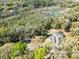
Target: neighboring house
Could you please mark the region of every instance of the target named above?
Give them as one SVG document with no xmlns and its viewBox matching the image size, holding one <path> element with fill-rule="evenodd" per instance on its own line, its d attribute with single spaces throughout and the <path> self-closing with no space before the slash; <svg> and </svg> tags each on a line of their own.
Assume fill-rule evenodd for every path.
<svg viewBox="0 0 79 59">
<path fill-rule="evenodd" d="M 58 46 L 61 42 L 61 40 L 64 34 L 62 33 L 64 32 L 59 31 L 61 32 L 56 32 L 52 34 L 52 35 L 48 37 L 49 40 L 54 41 L 56 46 Z"/>
<path fill-rule="evenodd" d="M 52 47 L 50 48 L 56 47 L 54 48 L 59 48 L 59 44 L 60 44 L 64 36 L 63 32 L 61 31 L 57 31 L 59 32 L 55 32 L 48 37 L 42 45 L 42 46 L 47 47 Z"/>
</svg>

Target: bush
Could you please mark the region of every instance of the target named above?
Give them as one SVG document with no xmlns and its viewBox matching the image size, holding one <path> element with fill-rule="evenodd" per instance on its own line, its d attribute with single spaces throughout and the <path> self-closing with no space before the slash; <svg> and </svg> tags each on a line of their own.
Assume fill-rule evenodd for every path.
<svg viewBox="0 0 79 59">
<path fill-rule="evenodd" d="M 13 59 L 17 56 L 23 55 L 26 49 L 26 44 L 22 42 L 19 42 L 17 43 L 13 46 L 12 47 L 10 51 L 10 55 L 11 59 Z"/>
<path fill-rule="evenodd" d="M 72 29 L 72 31 L 71 31 L 73 36 L 79 36 L 79 28 L 74 28 L 76 29 Z"/>
<path fill-rule="evenodd" d="M 61 29 L 62 23 L 65 21 L 63 19 L 59 19 L 59 17 L 55 17 L 57 18 L 54 18 L 52 22 L 51 27 L 55 29 Z"/>
<path fill-rule="evenodd" d="M 79 57 L 78 53 L 74 54 L 76 53 L 73 53 L 71 59 L 79 59 Z"/>
<path fill-rule="evenodd" d="M 6 27 L 1 27 L 0 30 L 0 42 L 1 44 L 6 43 L 10 41 L 9 38 L 10 37 L 6 37 L 6 33 L 10 30 Z"/>
<path fill-rule="evenodd" d="M 31 11 L 26 13 L 26 17 L 22 16 L 24 17 L 17 19 L 19 18 L 14 18 L 10 19 L 12 18 L 8 19 L 5 19 L 5 22 L 3 19 L 2 22 L 1 21 L 0 26 L 3 26 L 4 28 L 2 28 L 1 34 L 4 30 L 4 36 L 2 33 L 1 36 L 2 34 L 4 38 L 1 38 L 3 41 L 5 37 L 5 43 L 6 41 L 7 43 L 6 38 L 10 39 L 7 41 L 12 42 L 16 42 L 20 40 L 22 40 L 26 37 L 31 38 L 35 36 L 42 36 L 47 37 L 48 30 L 51 28 L 52 20 L 54 20 L 49 17 L 46 18 L 40 15 L 42 14 L 38 13 L 37 15 L 37 12 Z M 4 29 L 5 28 L 9 29 L 8 30 L 7 29 L 5 33 Z"/>
<path fill-rule="evenodd" d="M 67 54 L 68 57 L 71 58 L 72 52 L 72 47 L 70 46 L 66 48 Z"/>
<path fill-rule="evenodd" d="M 69 32 L 72 24 L 72 22 L 68 20 L 62 25 L 62 28 L 65 30 L 63 31 Z"/>
<path fill-rule="evenodd" d="M 74 16 L 70 16 L 68 19 L 73 22 L 78 20 L 77 19 L 75 16 Z"/>
<path fill-rule="evenodd" d="M 44 57 L 46 53 L 46 49 L 44 48 L 39 48 L 35 50 L 34 53 L 34 59 L 46 59 Z"/>
<path fill-rule="evenodd" d="M 3 28 L 0 28 L 0 37 L 4 37 L 8 30 L 9 29 L 5 27 L 1 27 Z"/>
<path fill-rule="evenodd" d="M 9 53 L 11 48 L 14 44 L 15 43 L 8 43 L 4 44 L 4 45 L 0 47 L 0 59 L 11 59 L 9 57 Z M 5 57 L 4 58 L 4 56 L 5 56 Z"/>
</svg>

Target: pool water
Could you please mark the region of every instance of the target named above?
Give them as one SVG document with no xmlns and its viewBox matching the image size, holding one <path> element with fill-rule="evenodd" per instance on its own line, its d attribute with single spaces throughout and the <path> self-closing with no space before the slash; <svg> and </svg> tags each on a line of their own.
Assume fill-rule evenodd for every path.
<svg viewBox="0 0 79 59">
<path fill-rule="evenodd" d="M 59 9 L 55 9 L 51 11 L 52 12 L 47 14 L 50 16 L 59 16 L 64 9 L 60 8 Z"/>
</svg>

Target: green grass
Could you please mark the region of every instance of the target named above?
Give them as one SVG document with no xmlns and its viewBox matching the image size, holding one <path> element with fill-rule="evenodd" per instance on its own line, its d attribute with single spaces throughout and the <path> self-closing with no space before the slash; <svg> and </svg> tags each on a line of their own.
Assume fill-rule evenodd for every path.
<svg viewBox="0 0 79 59">
<path fill-rule="evenodd" d="M 13 46 L 12 47 L 10 51 L 10 55 L 11 59 L 13 59 L 17 56 L 23 55 L 25 51 L 27 46 L 26 47 L 26 43 L 20 42 L 17 43 Z"/>
<path fill-rule="evenodd" d="M 35 50 L 34 53 L 34 59 L 46 59 L 44 58 L 46 53 L 46 49 L 44 48 L 39 48 Z"/>
</svg>

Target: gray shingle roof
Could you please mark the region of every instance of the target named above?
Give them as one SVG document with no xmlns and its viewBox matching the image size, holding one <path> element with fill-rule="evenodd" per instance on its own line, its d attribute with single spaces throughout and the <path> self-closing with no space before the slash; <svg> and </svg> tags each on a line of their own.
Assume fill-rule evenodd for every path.
<svg viewBox="0 0 79 59">
<path fill-rule="evenodd" d="M 55 33 L 48 37 L 48 39 L 49 39 L 55 42 L 55 44 L 59 45 L 63 36 L 63 32 L 55 32 Z"/>
</svg>

